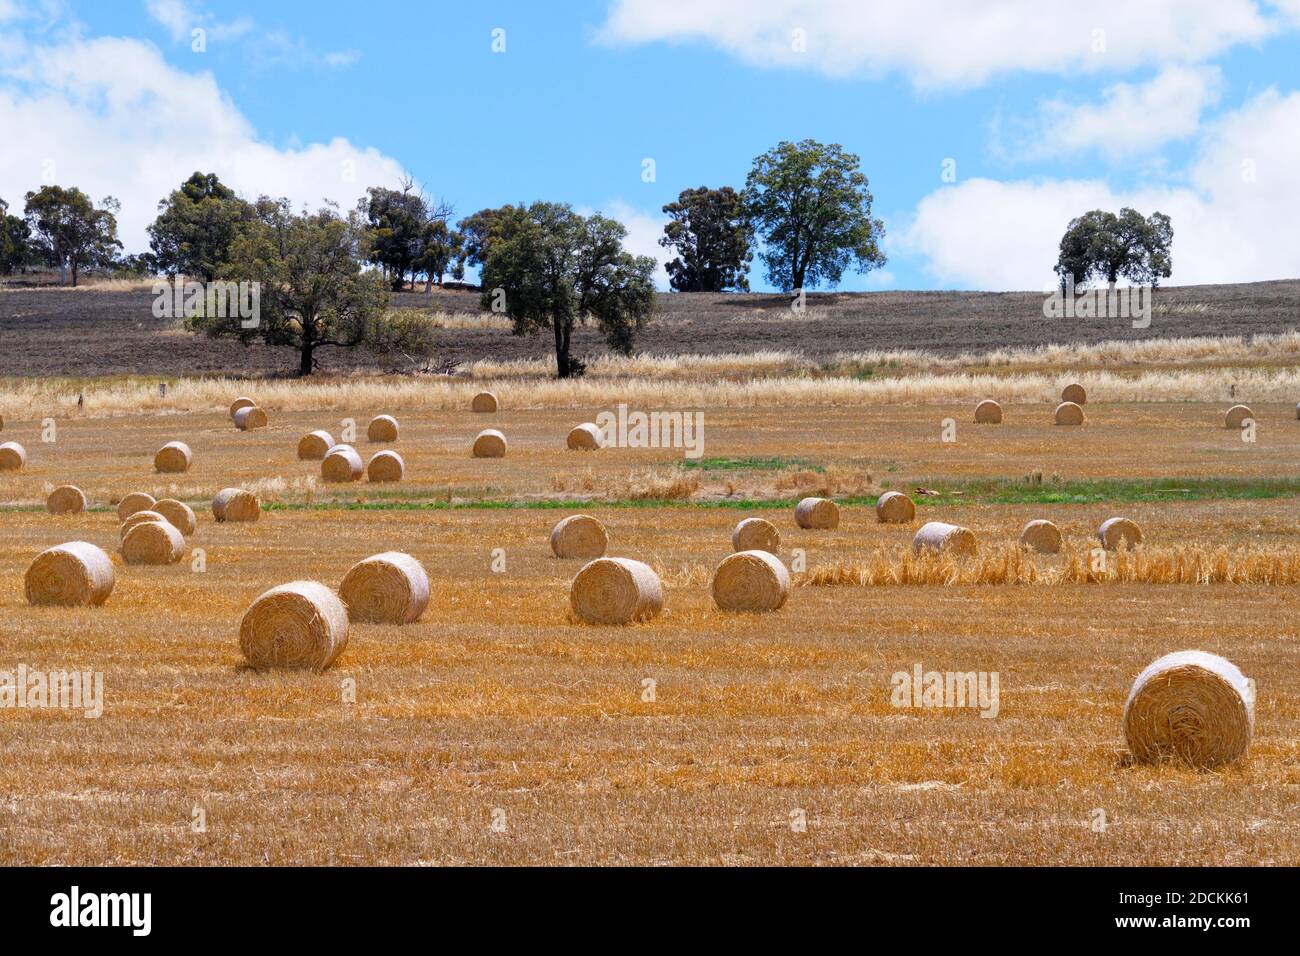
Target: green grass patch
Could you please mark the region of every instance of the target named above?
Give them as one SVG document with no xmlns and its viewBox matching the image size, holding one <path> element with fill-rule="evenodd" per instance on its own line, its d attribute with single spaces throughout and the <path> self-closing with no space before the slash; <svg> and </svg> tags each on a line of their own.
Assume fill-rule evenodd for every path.
<svg viewBox="0 0 1300 956">
<path fill-rule="evenodd" d="M 1071 504 L 1157 502 L 1212 500 L 1260 500 L 1300 496 L 1300 478 L 1247 479 L 1233 478 L 1187 478 L 1064 480 L 1045 478 L 1040 481 L 1020 479 L 987 479 L 918 481 L 916 485 L 939 492 L 938 496 L 917 496 L 917 504 Z"/>
<path fill-rule="evenodd" d="M 770 457 L 711 457 L 713 458 L 683 459 L 682 466 L 689 469 L 713 471 L 778 471 L 787 468 L 799 468 L 820 473 L 824 472 L 824 467 L 800 458 Z"/>
</svg>

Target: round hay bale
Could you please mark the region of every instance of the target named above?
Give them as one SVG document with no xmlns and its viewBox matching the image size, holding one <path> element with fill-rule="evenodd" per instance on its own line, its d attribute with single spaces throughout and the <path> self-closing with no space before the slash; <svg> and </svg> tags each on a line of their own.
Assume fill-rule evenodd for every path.
<svg viewBox="0 0 1300 956">
<path fill-rule="evenodd" d="M 580 558 L 589 559 L 603 556 L 608 546 L 608 534 L 602 523 L 593 517 L 582 514 L 568 516 L 557 523 L 553 528 L 550 538 L 551 547 L 555 556 L 562 559 Z"/>
<path fill-rule="evenodd" d="M 597 450 L 603 446 L 603 437 L 601 428 L 593 423 L 583 423 L 576 426 L 568 433 L 566 441 L 567 448 L 571 450 Z"/>
<path fill-rule="evenodd" d="M 1255 694 L 1251 683 L 1233 663 L 1219 656 L 1199 651 L 1182 651 L 1164 655 L 1146 667 L 1134 681 L 1124 707 L 1122 725 L 1126 743 L 1136 761 L 1146 763 L 1172 759 L 1203 770 L 1231 764 L 1246 755 L 1253 731 Z"/>
<path fill-rule="evenodd" d="M 258 669 L 276 668 L 325 670 L 334 662 L 347 645 L 348 613 L 342 601 L 327 587 L 315 581 L 296 581 L 272 588 L 258 597 L 245 613 L 240 626 L 240 649 L 249 664 Z"/>
<path fill-rule="evenodd" d="M 322 460 L 335 445 L 333 437 L 327 432 L 323 430 L 315 430 L 301 437 L 297 446 L 297 457 L 301 460 Z"/>
<path fill-rule="evenodd" d="M 484 391 L 475 395 L 472 401 L 471 406 L 472 411 L 476 413 L 493 413 L 499 410 L 499 403 L 496 395 L 490 391 Z"/>
<path fill-rule="evenodd" d="M 398 421 L 391 415 L 379 415 L 372 419 L 368 426 L 367 433 L 368 441 L 374 443 L 393 442 L 398 440 L 399 428 Z"/>
<path fill-rule="evenodd" d="M 255 407 L 257 403 L 252 399 L 247 397 L 242 396 L 235 399 L 232 403 L 229 410 L 229 417 L 233 420 L 237 412 L 244 408 Z"/>
<path fill-rule="evenodd" d="M 573 611 L 580 619 L 592 624 L 623 624 L 651 619 L 662 610 L 663 597 L 660 579 L 648 565 L 631 559 L 602 557 L 589 562 L 580 570 L 571 583 L 570 603 Z"/>
<path fill-rule="evenodd" d="M 1029 521 L 1021 532 L 1020 540 L 1021 545 L 1037 553 L 1050 554 L 1055 554 L 1059 552 L 1062 541 L 1062 536 L 1058 527 L 1051 520 L 1041 519 Z"/>
<path fill-rule="evenodd" d="M 1143 541 L 1143 534 L 1139 526 L 1132 520 L 1121 517 L 1113 517 L 1103 522 L 1098 530 L 1098 537 L 1105 550 L 1131 549 Z"/>
<path fill-rule="evenodd" d="M 917 532 L 913 540 L 913 551 L 920 552 L 926 550 L 938 553 L 946 553 L 961 556 L 972 556 L 978 551 L 978 542 L 973 532 L 966 528 L 942 522 L 933 521 L 925 524 Z"/>
<path fill-rule="evenodd" d="M 1072 403 L 1082 406 L 1087 403 L 1087 397 L 1085 389 L 1079 383 L 1073 383 L 1068 385 L 1062 390 L 1061 397 L 1061 401 Z"/>
<path fill-rule="evenodd" d="M 156 471 L 163 473 L 182 473 L 187 471 L 192 463 L 192 452 L 187 444 L 177 441 L 166 443 L 155 455 L 154 463 Z"/>
<path fill-rule="evenodd" d="M 1297 403 L 1296 408 L 1296 416 L 1297 420 L 1300 420 L 1300 403 Z"/>
<path fill-rule="evenodd" d="M 835 529 L 839 522 L 839 509 L 835 502 L 825 498 L 809 497 L 800 501 L 796 507 L 795 516 L 798 526 L 805 529 L 828 530 Z"/>
<path fill-rule="evenodd" d="M 1248 419 L 1255 420 L 1254 412 L 1247 406 L 1239 404 L 1230 408 L 1225 415 L 1225 427 L 1229 429 L 1240 430 L 1245 420 Z"/>
<path fill-rule="evenodd" d="M 895 491 L 889 491 L 881 495 L 876 504 L 876 511 L 879 523 L 909 523 L 915 519 L 916 513 L 916 508 L 912 499 L 905 494 Z"/>
<path fill-rule="evenodd" d="M 507 448 L 507 442 L 505 437 L 500 431 L 493 429 L 488 429 L 479 433 L 474 442 L 472 449 L 472 456 L 478 458 L 501 458 L 505 456 Z"/>
<path fill-rule="evenodd" d="M 246 490 L 235 488 L 227 488 L 218 493 L 213 499 L 212 510 L 214 517 L 218 522 L 256 522 L 260 517 L 260 502 L 256 495 Z"/>
<path fill-rule="evenodd" d="M 321 467 L 322 480 L 329 483 L 360 481 L 364 468 L 363 462 L 358 452 L 350 445 L 335 445 L 322 460 Z"/>
<path fill-rule="evenodd" d="M 402 480 L 404 472 L 404 461 L 398 453 L 388 450 L 376 453 L 367 464 L 367 477 L 370 482 L 398 482 Z"/>
<path fill-rule="evenodd" d="M 64 485 L 55 489 L 47 498 L 47 511 L 51 514 L 77 514 L 85 512 L 88 507 L 88 501 L 84 493 L 78 487 L 71 485 Z"/>
<path fill-rule="evenodd" d="M 715 569 L 711 583 L 711 592 L 718 609 L 726 611 L 764 612 L 779 610 L 785 603 L 789 595 L 790 580 L 785 566 L 769 552 L 761 550 L 748 550 L 730 554 Z"/>
<path fill-rule="evenodd" d="M 152 510 L 146 510 L 133 513 L 122 522 L 119 529 L 119 540 L 124 540 L 128 533 L 139 524 L 153 522 L 167 522 L 165 516 L 160 512 Z"/>
<path fill-rule="evenodd" d="M 389 624 L 406 624 L 418 620 L 428 606 L 430 594 L 430 583 L 426 572 L 419 561 L 403 552 L 385 552 L 367 558 L 353 566 L 346 574 L 339 588 L 339 596 L 346 606 L 350 621 Z"/>
<path fill-rule="evenodd" d="M 265 427 L 269 422 L 265 411 L 258 406 L 250 406 L 239 409 L 234 415 L 234 423 L 239 430 L 250 430 Z"/>
<path fill-rule="evenodd" d="M 1000 424 L 1002 420 L 1002 410 L 1000 404 L 993 400 L 983 400 L 976 406 L 974 422 L 984 424 Z"/>
<path fill-rule="evenodd" d="M 1082 408 L 1079 404 L 1066 401 L 1057 406 L 1054 415 L 1054 423 L 1059 426 L 1079 426 L 1085 423 L 1086 417 Z"/>
<path fill-rule="evenodd" d="M 197 520 L 194 511 L 186 504 L 176 499 L 162 499 L 155 504 L 153 511 L 159 514 L 185 536 L 188 537 L 194 534 L 197 528 Z"/>
<path fill-rule="evenodd" d="M 111 558 L 100 548 L 85 541 L 73 541 L 43 551 L 34 560 L 25 574 L 25 596 L 29 604 L 47 606 L 98 606 L 104 604 L 114 588 L 115 574 Z"/>
<path fill-rule="evenodd" d="M 733 531 L 732 542 L 734 552 L 763 551 L 773 554 L 780 553 L 780 534 L 776 526 L 766 519 L 754 517 L 745 519 L 738 523 Z"/>
<path fill-rule="evenodd" d="M 27 455 L 25 448 L 17 442 L 6 442 L 0 445 L 0 471 L 19 471 L 26 465 Z"/>
<path fill-rule="evenodd" d="M 130 529 L 122 541 L 121 550 L 124 562 L 134 565 L 166 565 L 179 561 L 186 551 L 185 541 L 180 531 L 165 520 L 141 522 Z"/>
<path fill-rule="evenodd" d="M 152 509 L 157 502 L 151 494 L 140 492 L 127 494 L 117 506 L 117 513 L 119 520 L 124 521 L 131 515 L 137 512 Z"/>
</svg>

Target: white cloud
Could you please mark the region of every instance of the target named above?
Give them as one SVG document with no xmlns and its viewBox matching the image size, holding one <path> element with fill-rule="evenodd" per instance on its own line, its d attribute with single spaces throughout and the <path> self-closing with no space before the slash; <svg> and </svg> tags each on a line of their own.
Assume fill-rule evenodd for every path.
<svg viewBox="0 0 1300 956">
<path fill-rule="evenodd" d="M 202 28 L 210 39 L 217 41 L 242 37 L 253 30 L 253 22 L 245 16 L 229 22 L 218 22 L 209 14 L 196 10 L 184 0 L 147 0 L 146 8 L 150 16 L 167 30 L 174 42 L 190 41 L 192 29 Z"/>
<path fill-rule="evenodd" d="M 668 218 L 661 213 L 640 211 L 622 199 L 615 199 L 608 202 L 600 210 L 578 209 L 582 214 L 589 215 L 596 211 L 623 224 L 629 233 L 623 243 L 626 251 L 638 256 L 650 256 L 658 263 L 655 273 L 656 286 L 662 290 L 669 289 L 669 278 L 665 268 L 666 261 L 670 258 L 669 251 L 658 245 Z"/>
</svg>

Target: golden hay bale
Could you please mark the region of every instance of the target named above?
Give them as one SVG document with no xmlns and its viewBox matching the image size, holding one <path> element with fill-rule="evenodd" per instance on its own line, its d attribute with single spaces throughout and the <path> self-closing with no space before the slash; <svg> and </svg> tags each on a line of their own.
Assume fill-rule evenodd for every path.
<svg viewBox="0 0 1300 956">
<path fill-rule="evenodd" d="M 1112 517 L 1101 524 L 1098 531 L 1098 538 L 1106 550 L 1116 550 L 1132 548 L 1141 543 L 1143 539 L 1143 534 L 1139 526 L 1132 520 L 1121 517 Z"/>
<path fill-rule="evenodd" d="M 499 403 L 496 395 L 488 390 L 475 395 L 472 401 L 471 407 L 473 412 L 480 413 L 492 413 L 498 411 L 499 407 Z"/>
<path fill-rule="evenodd" d="M 176 499 L 161 499 L 154 506 L 153 511 L 161 515 L 171 524 L 187 537 L 195 533 L 197 526 L 197 520 L 194 511 L 186 504 Z"/>
<path fill-rule="evenodd" d="M 928 550 L 938 553 L 946 553 L 962 556 L 972 556 L 978 551 L 978 542 L 973 532 L 966 528 L 942 522 L 933 521 L 925 524 L 917 532 L 913 540 L 913 550 L 917 552 Z"/>
<path fill-rule="evenodd" d="M 76 514 L 85 512 L 88 507 L 88 501 L 84 493 L 78 487 L 71 485 L 64 485 L 55 489 L 47 498 L 47 511 L 52 514 Z"/>
<path fill-rule="evenodd" d="M 895 491 L 889 491 L 881 495 L 876 504 L 876 511 L 879 523 L 909 523 L 915 519 L 916 513 L 916 507 L 911 498 L 905 494 Z"/>
<path fill-rule="evenodd" d="M 6 442 L 0 445 L 0 471 L 17 471 L 23 468 L 27 460 L 27 454 L 25 448 L 17 442 Z"/>
<path fill-rule="evenodd" d="M 235 413 L 233 421 L 237 428 L 241 430 L 248 430 L 266 427 L 268 419 L 264 410 L 256 406 L 250 406 L 241 409 Z"/>
<path fill-rule="evenodd" d="M 553 528 L 550 538 L 551 548 L 556 557 L 564 559 L 576 558 L 589 559 L 603 556 L 608 546 L 608 534 L 602 523 L 593 517 L 582 514 L 568 516 L 557 523 Z"/>
<path fill-rule="evenodd" d="M 1082 406 L 1087 402 L 1086 390 L 1079 383 L 1072 383 L 1063 389 L 1061 395 L 1061 401 L 1072 403 Z"/>
<path fill-rule="evenodd" d="M 391 415 L 379 415 L 372 419 L 368 426 L 367 433 L 368 441 L 375 443 L 398 441 L 399 427 L 398 421 Z"/>
<path fill-rule="evenodd" d="M 603 437 L 601 428 L 593 423 L 583 423 L 576 426 L 568 433 L 566 441 L 567 448 L 571 450 L 597 450 L 603 446 Z"/>
<path fill-rule="evenodd" d="M 1037 519 L 1027 523 L 1023 530 L 1019 540 L 1022 546 L 1026 547 L 1035 552 L 1046 554 L 1055 554 L 1059 552 L 1062 540 L 1062 536 L 1058 527 L 1051 520 Z"/>
<path fill-rule="evenodd" d="M 339 595 L 346 607 L 352 623 L 365 622 L 391 624 L 406 624 L 418 620 L 428 606 L 430 594 L 430 584 L 426 571 L 415 558 L 401 552 L 385 552 L 367 558 L 353 566 L 346 574 L 339 588 Z"/>
<path fill-rule="evenodd" d="M 179 561 L 186 551 L 185 540 L 180 531 L 165 520 L 141 522 L 130 529 L 122 541 L 121 550 L 124 562 L 134 565 L 166 565 Z"/>
<path fill-rule="evenodd" d="M 123 521 L 131 515 L 139 511 L 151 510 L 157 502 L 151 494 L 140 492 L 127 494 L 118 504 L 117 513 L 119 520 Z"/>
<path fill-rule="evenodd" d="M 252 407 L 256 407 L 256 402 L 250 398 L 241 396 L 234 400 L 229 409 L 229 415 L 232 420 L 235 418 L 236 413 L 242 409 Z"/>
<path fill-rule="evenodd" d="M 790 580 L 785 566 L 769 552 L 761 550 L 748 550 L 730 554 L 715 569 L 711 583 L 712 596 L 718 608 L 725 611 L 765 612 L 778 610 L 785 604 L 789 594 Z"/>
<path fill-rule="evenodd" d="M 192 463 L 192 452 L 187 444 L 177 441 L 166 443 L 155 455 L 154 463 L 156 471 L 163 473 L 182 473 L 188 470 Z"/>
<path fill-rule="evenodd" d="M 1086 418 L 1085 413 L 1079 404 L 1071 402 L 1063 402 L 1055 409 L 1054 423 L 1059 426 L 1075 426 L 1084 425 Z"/>
<path fill-rule="evenodd" d="M 1245 420 L 1248 419 L 1255 420 L 1254 412 L 1247 406 L 1239 404 L 1230 408 L 1225 415 L 1225 428 L 1231 429 L 1240 430 Z"/>
<path fill-rule="evenodd" d="M 1297 420 L 1300 420 L 1300 403 L 1297 403 L 1296 410 L 1296 416 Z"/>
<path fill-rule="evenodd" d="M 829 499 L 814 497 L 803 498 L 797 505 L 795 513 L 796 521 L 799 527 L 807 529 L 829 530 L 837 528 L 839 521 L 839 509 L 835 502 Z"/>
<path fill-rule="evenodd" d="M 1146 763 L 1172 759 L 1204 770 L 1234 763 L 1246 754 L 1253 731 L 1255 689 L 1234 664 L 1219 656 L 1199 651 L 1182 651 L 1164 655 L 1146 667 L 1134 681 L 1126 702 L 1121 722 L 1126 742 L 1135 760 Z"/>
<path fill-rule="evenodd" d="M 979 423 L 998 424 L 1002 423 L 1002 410 L 1000 404 L 993 400 L 983 400 L 976 406 L 974 422 Z"/>
<path fill-rule="evenodd" d="M 315 430 L 301 437 L 297 446 L 297 457 L 301 460 L 322 460 L 335 445 L 333 437 L 327 432 L 323 430 Z"/>
<path fill-rule="evenodd" d="M 218 493 L 213 499 L 212 510 L 214 517 L 218 522 L 256 522 L 260 517 L 260 502 L 257 496 L 251 492 L 236 488 L 227 488 Z"/>
<path fill-rule="evenodd" d="M 367 464 L 367 476 L 370 482 L 398 482 L 402 480 L 404 472 L 404 461 L 398 453 L 388 450 L 376 453 Z"/>
<path fill-rule="evenodd" d="M 342 601 L 327 587 L 315 581 L 296 581 L 272 588 L 258 597 L 245 613 L 240 626 L 240 649 L 247 660 L 254 668 L 307 668 L 324 671 L 336 660 L 347 644 L 348 612 Z"/>
<path fill-rule="evenodd" d="M 572 610 L 581 619 L 592 624 L 621 624 L 653 618 L 662 610 L 663 596 L 660 579 L 648 565 L 631 559 L 602 557 L 589 562 L 580 570 L 571 583 L 570 601 Z"/>
<path fill-rule="evenodd" d="M 764 551 L 777 555 L 780 551 L 780 535 L 776 526 L 766 519 L 754 517 L 745 519 L 738 523 L 733 531 L 732 542 L 734 552 L 755 551 Z"/>
<path fill-rule="evenodd" d="M 358 452 L 351 445 L 341 444 L 333 447 L 322 460 L 321 467 L 322 480 L 330 483 L 360 481 L 364 468 L 363 462 Z"/>
<path fill-rule="evenodd" d="M 119 530 L 119 537 L 122 541 L 134 527 L 142 523 L 155 522 L 167 522 L 165 516 L 160 512 L 152 510 L 146 510 L 132 513 L 121 524 Z"/>
<path fill-rule="evenodd" d="M 111 594 L 116 579 L 111 557 L 100 548 L 85 541 L 73 541 L 40 552 L 25 574 L 25 595 L 29 604 L 60 606 L 98 606 L 103 604 Z"/>
<path fill-rule="evenodd" d="M 507 448 L 507 442 L 505 437 L 500 431 L 493 429 L 488 429 L 479 433 L 474 442 L 472 449 L 472 456 L 478 458 L 500 458 L 505 456 Z"/>
</svg>

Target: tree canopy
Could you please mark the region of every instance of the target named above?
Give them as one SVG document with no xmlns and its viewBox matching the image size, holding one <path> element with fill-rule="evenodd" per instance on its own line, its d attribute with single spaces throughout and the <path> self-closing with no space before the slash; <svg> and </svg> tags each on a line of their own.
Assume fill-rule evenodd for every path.
<svg viewBox="0 0 1300 956">
<path fill-rule="evenodd" d="M 730 187 L 713 189 L 702 187 L 683 189 L 677 200 L 662 207 L 669 216 L 660 245 L 675 251 L 678 255 L 666 264 L 671 286 L 676 291 L 719 292 L 729 289 L 748 291 L 747 273 L 752 257 L 750 246 L 751 233 L 740 194 Z"/>
<path fill-rule="evenodd" d="M 79 274 L 85 268 L 110 266 L 122 245 L 117 236 L 116 212 L 121 207 L 113 197 L 107 197 L 97 206 L 79 189 L 49 185 L 26 194 L 25 216 L 34 251 L 65 275 L 70 270 L 72 285 L 76 286 Z"/>
<path fill-rule="evenodd" d="M 1157 211 L 1145 218 L 1133 208 L 1124 207 L 1118 215 L 1099 209 L 1087 212 L 1071 221 L 1060 243 L 1056 272 L 1063 288 L 1072 275 L 1075 284 L 1084 285 L 1091 281 L 1113 284 L 1124 278 L 1135 284 L 1157 286 L 1160 279 L 1169 277 L 1172 272 L 1171 248 L 1173 231 L 1170 217 Z"/>
<path fill-rule="evenodd" d="M 196 172 L 158 204 L 159 215 L 148 229 L 155 267 L 171 275 L 182 274 L 205 282 L 213 279 L 229 257 L 232 244 L 242 226 L 253 217 L 252 207 L 221 182 L 215 174 Z"/>
</svg>

